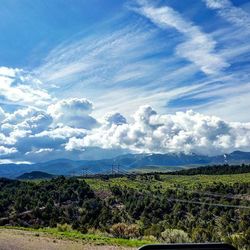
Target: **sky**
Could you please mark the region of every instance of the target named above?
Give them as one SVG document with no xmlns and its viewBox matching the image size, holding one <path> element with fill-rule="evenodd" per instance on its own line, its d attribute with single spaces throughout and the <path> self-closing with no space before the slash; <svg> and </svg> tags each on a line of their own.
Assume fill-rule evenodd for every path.
<svg viewBox="0 0 250 250">
<path fill-rule="evenodd" d="M 126 153 L 180 153 L 210 155 L 229 153 L 237 150 L 250 151 L 250 2 L 246 0 L 161 0 L 76 0 L 72 1 L 58 0 L 49 1 L 37 0 L 1 0 L 0 13 L 0 163 L 40 162 L 59 158 L 80 159 L 96 159 L 107 158 Z"/>
</svg>

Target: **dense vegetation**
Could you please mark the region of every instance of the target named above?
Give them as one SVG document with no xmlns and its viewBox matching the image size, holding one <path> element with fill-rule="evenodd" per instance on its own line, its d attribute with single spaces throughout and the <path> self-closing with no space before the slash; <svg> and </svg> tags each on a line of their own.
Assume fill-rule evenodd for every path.
<svg viewBox="0 0 250 250">
<path fill-rule="evenodd" d="M 180 176 L 153 174 L 105 179 L 88 179 L 59 177 L 51 180 L 35 181 L 23 181 L 0 179 L 0 225 L 19 226 L 38 228 L 51 227 L 57 227 L 60 231 L 73 230 L 83 233 L 101 232 L 105 236 L 129 239 L 142 239 L 150 241 L 177 242 L 192 242 L 225 241 L 230 242 L 242 249 L 246 249 L 250 244 L 250 173 L 238 175 L 194 176 Z"/>
<path fill-rule="evenodd" d="M 223 165 L 218 165 L 202 167 L 188 169 L 176 171 L 167 174 L 182 175 L 195 175 L 199 174 L 212 175 L 232 174 L 249 173 L 250 171 L 250 165 L 247 165 L 243 164 L 239 166 L 240 165 L 230 165 L 227 164 Z"/>
</svg>

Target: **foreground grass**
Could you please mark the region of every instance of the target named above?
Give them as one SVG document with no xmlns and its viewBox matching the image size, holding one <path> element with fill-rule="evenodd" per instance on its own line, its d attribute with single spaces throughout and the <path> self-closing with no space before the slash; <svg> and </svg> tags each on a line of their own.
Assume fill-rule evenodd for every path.
<svg viewBox="0 0 250 250">
<path fill-rule="evenodd" d="M 95 234 L 83 234 L 77 231 L 73 230 L 61 232 L 56 228 L 40 228 L 38 229 L 21 227 L 5 226 L 0 226 L 0 229 L 19 230 L 31 232 L 34 232 L 34 236 L 39 236 L 39 232 L 47 235 L 50 236 L 61 239 L 74 240 L 81 240 L 84 244 L 103 245 L 123 246 L 126 247 L 139 247 L 146 244 L 150 244 L 157 243 L 152 241 L 133 239 L 128 239 L 116 238 Z"/>
</svg>

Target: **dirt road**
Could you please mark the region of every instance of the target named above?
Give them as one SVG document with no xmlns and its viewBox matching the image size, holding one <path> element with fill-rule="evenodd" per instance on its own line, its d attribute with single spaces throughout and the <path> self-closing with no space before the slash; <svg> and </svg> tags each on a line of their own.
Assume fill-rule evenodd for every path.
<svg viewBox="0 0 250 250">
<path fill-rule="evenodd" d="M 96 246 L 87 244 L 83 244 L 83 242 L 79 241 L 63 240 L 54 238 L 46 234 L 26 231 L 17 230 L 9 229 L 0 229 L 0 250 L 31 250 L 35 249 L 36 250 L 69 250 L 135 250 L 135 248 L 129 248 L 114 246 Z"/>
</svg>

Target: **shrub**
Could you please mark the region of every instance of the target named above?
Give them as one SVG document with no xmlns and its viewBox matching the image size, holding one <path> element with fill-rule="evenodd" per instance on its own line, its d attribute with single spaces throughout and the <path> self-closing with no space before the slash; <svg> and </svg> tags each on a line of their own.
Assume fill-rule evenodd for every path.
<svg viewBox="0 0 250 250">
<path fill-rule="evenodd" d="M 84 234 L 88 233 L 88 229 L 86 227 L 82 226 L 81 226 L 77 228 L 77 232 L 78 231 L 83 234 Z"/>
<path fill-rule="evenodd" d="M 198 242 L 200 243 L 209 241 L 211 237 L 211 232 L 208 231 L 208 230 L 201 228 L 197 227 L 199 228 L 194 228 L 192 231 L 192 239 L 194 242 Z"/>
<path fill-rule="evenodd" d="M 65 223 L 66 224 L 57 224 L 57 230 L 60 232 L 67 232 L 72 231 L 72 226 Z"/>
<path fill-rule="evenodd" d="M 123 238 L 136 238 L 140 236 L 140 230 L 138 225 L 137 224 L 133 224 L 129 225 L 124 223 L 116 223 L 118 224 L 114 224 L 111 228 L 111 230 L 110 230 L 113 236 Z"/>
<path fill-rule="evenodd" d="M 138 225 L 136 224 L 132 224 L 128 226 L 126 232 L 125 232 L 129 238 L 138 238 L 140 235 L 140 230 Z"/>
<path fill-rule="evenodd" d="M 159 238 L 161 235 L 162 230 L 163 232 L 163 227 L 161 225 L 157 224 L 153 224 L 153 225 L 145 230 L 144 234 L 147 235 L 151 235 L 157 238 Z"/>
<path fill-rule="evenodd" d="M 143 236 L 143 238 L 141 239 L 148 241 L 154 241 L 152 242 L 157 241 L 157 238 L 155 236 L 151 235 L 146 235 L 148 236 Z"/>
<path fill-rule="evenodd" d="M 174 229 L 166 229 L 165 231 L 161 233 L 161 237 L 164 242 L 167 243 L 185 243 L 190 242 L 190 238 L 189 238 L 187 233 L 182 230 Z"/>
<path fill-rule="evenodd" d="M 249 228 L 246 232 L 242 233 L 237 233 L 230 236 L 225 239 L 225 241 L 233 245 L 238 249 L 241 249 L 246 250 L 250 249 L 250 230 Z"/>
</svg>

